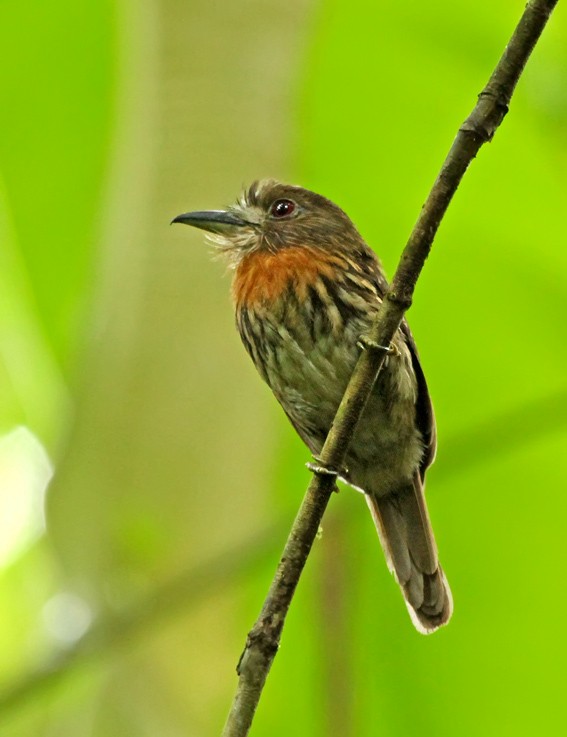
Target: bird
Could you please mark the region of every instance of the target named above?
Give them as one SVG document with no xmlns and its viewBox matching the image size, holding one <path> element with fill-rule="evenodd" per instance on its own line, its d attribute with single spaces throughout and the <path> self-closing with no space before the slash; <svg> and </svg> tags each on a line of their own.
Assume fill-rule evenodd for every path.
<svg viewBox="0 0 567 737">
<path fill-rule="evenodd" d="M 389 285 L 380 261 L 346 213 L 329 199 L 309 190 L 272 179 L 255 180 L 228 209 L 187 212 L 171 221 L 206 230 L 209 242 L 223 255 L 233 272 L 232 293 L 237 328 L 244 346 L 263 380 L 268 384 L 287 417 L 315 459 L 319 455 L 366 338 Z M 453 611 L 452 595 L 441 565 L 424 495 L 425 474 L 436 454 L 436 426 L 432 404 L 412 333 L 405 319 L 400 325 L 352 439 L 339 478 L 364 494 L 377 530 L 389 568 L 399 585 L 412 621 L 418 631 L 426 635 L 448 623 Z"/>
</svg>

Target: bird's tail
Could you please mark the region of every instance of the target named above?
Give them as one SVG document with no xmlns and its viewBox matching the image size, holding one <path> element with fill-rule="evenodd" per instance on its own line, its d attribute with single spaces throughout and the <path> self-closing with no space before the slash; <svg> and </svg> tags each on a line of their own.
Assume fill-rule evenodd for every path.
<svg viewBox="0 0 567 737">
<path fill-rule="evenodd" d="M 450 588 L 438 560 L 437 549 L 426 506 L 421 478 L 416 474 L 413 484 L 408 484 L 394 493 L 382 497 L 366 494 L 367 499 L 389 566 L 401 588 L 412 620 L 416 628 L 424 634 L 429 634 L 448 622 L 452 614 L 453 604 Z"/>
</svg>

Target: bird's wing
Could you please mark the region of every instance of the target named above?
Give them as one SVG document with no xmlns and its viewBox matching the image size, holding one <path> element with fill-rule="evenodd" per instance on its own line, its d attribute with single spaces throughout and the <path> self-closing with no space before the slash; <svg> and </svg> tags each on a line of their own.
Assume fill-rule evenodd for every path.
<svg viewBox="0 0 567 737">
<path fill-rule="evenodd" d="M 424 449 L 423 457 L 420 466 L 420 475 L 423 482 L 426 469 L 433 463 L 436 454 L 437 440 L 435 417 L 425 377 L 419 359 L 417 348 L 407 321 L 403 319 L 400 329 L 405 339 L 411 354 L 412 364 L 417 381 L 416 422 L 423 439 Z M 358 252 L 358 263 L 362 265 L 364 270 L 369 276 L 373 282 L 379 299 L 382 300 L 388 288 L 388 284 L 379 261 L 375 254 L 367 247 Z"/>
<path fill-rule="evenodd" d="M 412 363 L 417 382 L 416 419 L 417 426 L 423 438 L 424 450 L 423 456 L 420 466 L 420 475 L 423 482 L 426 469 L 433 463 L 435 457 L 437 445 L 437 436 L 434 412 L 425 377 L 420 362 L 417 348 L 408 324 L 404 318 L 401 326 L 401 330 L 406 340 L 411 355 Z"/>
</svg>

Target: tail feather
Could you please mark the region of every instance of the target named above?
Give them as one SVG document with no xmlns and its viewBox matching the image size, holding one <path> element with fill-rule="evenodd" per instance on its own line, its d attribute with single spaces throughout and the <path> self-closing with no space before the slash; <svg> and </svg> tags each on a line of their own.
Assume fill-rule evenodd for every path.
<svg viewBox="0 0 567 737">
<path fill-rule="evenodd" d="M 366 496 L 390 569 L 394 574 L 402 590 L 413 623 L 420 632 L 427 634 L 432 632 L 449 621 L 453 607 L 452 598 L 449 586 L 438 560 L 437 549 L 425 502 L 421 480 L 417 474 L 414 482 L 389 495 L 381 497 L 370 494 Z"/>
</svg>

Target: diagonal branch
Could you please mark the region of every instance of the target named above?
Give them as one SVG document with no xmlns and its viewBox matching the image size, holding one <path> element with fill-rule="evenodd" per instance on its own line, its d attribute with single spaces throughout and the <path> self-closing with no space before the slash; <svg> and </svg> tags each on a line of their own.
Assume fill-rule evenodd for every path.
<svg viewBox="0 0 567 737">
<path fill-rule="evenodd" d="M 415 225 L 370 334 L 369 349 L 362 351 L 319 458 L 323 468 L 341 468 L 351 439 L 383 363 L 387 350 L 379 346 L 389 346 L 412 300 L 413 292 L 442 218 L 468 166 L 483 144 L 490 141 L 505 115 L 513 92 L 529 56 L 558 0 L 530 0 L 511 39 L 472 112 L 460 128 L 451 148 Z M 245 737 L 248 733 L 269 671 L 278 648 L 285 619 L 297 585 L 334 487 L 334 477 L 316 472 L 308 488 L 287 540 L 284 551 L 260 614 L 248 636 L 245 648 L 237 668 L 239 679 L 236 694 L 223 733 L 223 737 Z"/>
</svg>

